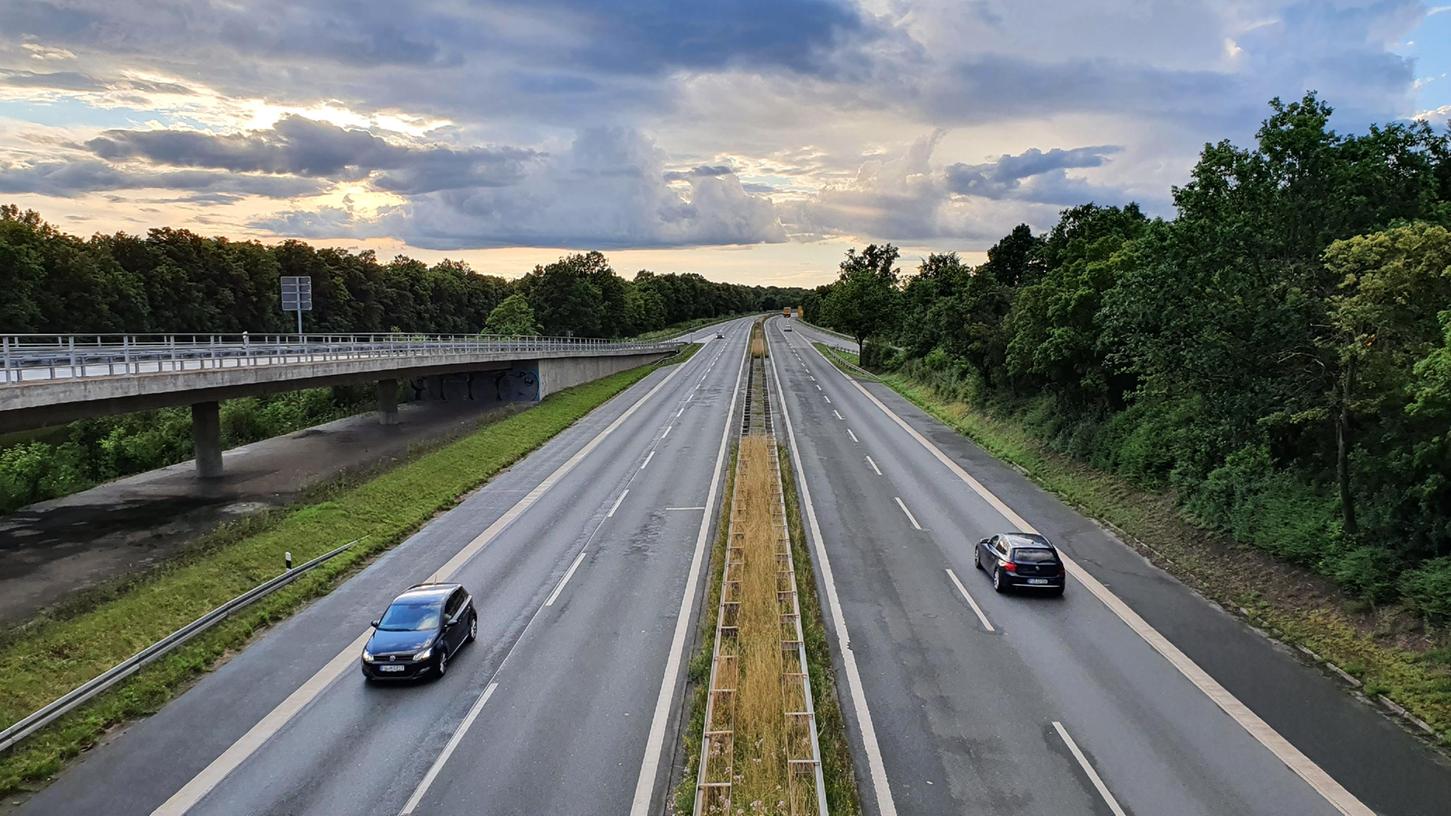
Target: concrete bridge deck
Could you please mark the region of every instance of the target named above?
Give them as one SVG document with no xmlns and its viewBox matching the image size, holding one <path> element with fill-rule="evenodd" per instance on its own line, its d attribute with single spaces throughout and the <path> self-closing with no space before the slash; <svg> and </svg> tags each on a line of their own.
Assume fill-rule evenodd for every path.
<svg viewBox="0 0 1451 816">
<path fill-rule="evenodd" d="M 325 386 L 375 383 L 382 424 L 396 423 L 400 389 L 411 385 L 415 399 L 463 399 L 487 404 L 536 401 L 555 391 L 666 357 L 679 349 L 680 342 L 616 342 L 587 338 L 376 334 L 368 335 L 228 335 L 3 336 L 0 345 L 0 433 L 49 426 L 83 418 L 186 405 L 191 407 L 198 474 L 207 477 L 221 474 L 218 404 L 221 400 Z"/>
</svg>

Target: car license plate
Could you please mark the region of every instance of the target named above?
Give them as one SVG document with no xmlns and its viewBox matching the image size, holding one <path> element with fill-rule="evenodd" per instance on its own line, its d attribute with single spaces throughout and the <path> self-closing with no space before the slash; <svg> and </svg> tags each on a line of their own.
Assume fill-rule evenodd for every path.
<svg viewBox="0 0 1451 816">
<path fill-rule="evenodd" d="M 1027 582 L 1031 585 L 1046 585 L 1049 583 L 1047 578 L 1030 578 Z"/>
<path fill-rule="evenodd" d="M 401 665 L 382 665 L 378 667 L 380 671 L 387 672 L 402 672 L 405 667 Z"/>
</svg>

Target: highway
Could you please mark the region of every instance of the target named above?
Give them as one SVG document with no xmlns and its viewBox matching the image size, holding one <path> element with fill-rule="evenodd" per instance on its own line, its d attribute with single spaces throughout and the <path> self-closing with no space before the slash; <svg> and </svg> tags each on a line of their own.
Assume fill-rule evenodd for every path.
<svg viewBox="0 0 1451 816">
<path fill-rule="evenodd" d="M 850 381 L 808 344 L 828 337 L 798 323 L 789 334 L 773 319 L 768 333 L 799 458 L 834 581 L 820 595 L 837 599 L 856 672 L 838 662 L 838 676 L 860 675 L 859 706 L 845 698 L 860 776 L 870 778 L 874 763 L 882 773 L 864 796 L 873 812 L 913 814 L 1332 814 L 1337 813 L 1446 814 L 1451 802 L 1451 765 L 1324 676 L 1194 594 L 1093 524 L 881 384 Z M 1267 740 L 1286 739 L 1296 770 L 1247 730 L 1071 573 L 1063 599 L 997 594 L 973 564 L 973 544 L 980 538 L 1017 527 L 1006 514 L 1015 513 L 1059 545 L 1086 574 L 1123 602 L 1268 726 Z M 934 449 L 971 476 L 989 497 L 975 490 L 933 453 Z M 862 740 L 862 710 L 873 721 L 874 743 Z"/>
<path fill-rule="evenodd" d="M 90 753 L 19 810 L 28 814 L 165 814 L 630 813 L 637 798 L 662 802 L 664 775 L 656 772 L 673 758 L 685 639 L 691 634 L 724 459 L 730 408 L 736 397 L 749 320 L 735 321 L 685 364 L 659 369 L 499 476 L 335 591 L 276 628 L 158 712 Z M 429 578 L 461 581 L 474 593 L 480 616 L 479 640 L 461 651 L 443 681 L 400 687 L 366 685 L 356 667 L 362 636 L 394 593 Z"/>
<path fill-rule="evenodd" d="M 659 814 L 676 742 L 685 660 L 699 607 L 726 451 L 734 426 L 749 320 L 694 334 L 706 344 L 688 363 L 658 369 L 474 493 L 334 591 L 268 632 L 162 709 L 93 749 L 17 810 L 24 814 Z M 777 433 L 794 448 L 827 628 L 836 646 L 836 676 L 868 814 L 1107 814 L 1111 816 L 1383 814 L 1445 816 L 1451 797 L 1451 765 L 1315 670 L 1186 589 L 1096 526 L 879 384 L 849 380 L 808 345 L 818 332 L 774 318 L 767 323 L 781 417 Z M 480 616 L 479 641 L 463 649 L 442 681 L 395 687 L 364 684 L 355 664 L 368 623 L 404 587 L 429 578 L 461 581 L 474 593 Z M 1063 599 L 996 595 L 972 562 L 972 543 L 1019 521 L 1049 535 L 1074 562 Z"/>
</svg>

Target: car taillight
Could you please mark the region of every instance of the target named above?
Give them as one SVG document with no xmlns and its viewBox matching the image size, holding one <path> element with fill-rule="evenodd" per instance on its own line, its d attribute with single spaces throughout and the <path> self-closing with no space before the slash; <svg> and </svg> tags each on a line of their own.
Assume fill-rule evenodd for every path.
<svg viewBox="0 0 1451 816">
<path fill-rule="evenodd" d="M 1015 573 L 1018 566 L 1015 562 L 1008 561 L 1003 564 L 1004 570 L 1010 573 Z"/>
</svg>

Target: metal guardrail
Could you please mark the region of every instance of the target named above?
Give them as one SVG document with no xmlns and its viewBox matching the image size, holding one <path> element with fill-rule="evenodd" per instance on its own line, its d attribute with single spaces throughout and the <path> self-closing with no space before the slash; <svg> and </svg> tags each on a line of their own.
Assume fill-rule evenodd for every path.
<svg viewBox="0 0 1451 816">
<path fill-rule="evenodd" d="M 145 666 L 218 623 L 240 608 L 286 585 L 304 573 L 343 552 L 363 539 L 356 539 L 285 572 L 230 600 L 110 669 L 0 732 L 0 752 L 4 752 L 35 732 L 133 674 Z"/>
<path fill-rule="evenodd" d="M 500 352 L 521 353 L 568 351 L 616 351 L 667 352 L 679 347 L 679 342 L 612 341 L 595 338 L 489 335 L 437 335 L 394 333 L 354 334 L 273 334 L 256 335 L 244 334 L 131 334 L 97 335 L 16 334 L 0 336 L 0 385 L 40 381 L 322 361 Z"/>
</svg>

